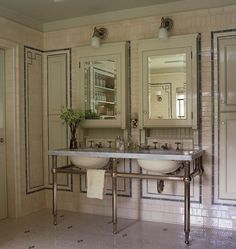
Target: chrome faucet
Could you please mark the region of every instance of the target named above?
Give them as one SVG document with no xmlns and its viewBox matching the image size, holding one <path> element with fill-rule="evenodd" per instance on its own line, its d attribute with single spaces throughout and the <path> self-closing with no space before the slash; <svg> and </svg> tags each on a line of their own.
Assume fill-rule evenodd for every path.
<svg viewBox="0 0 236 249">
<path fill-rule="evenodd" d="M 107 140 L 108 146 L 108 148 L 112 148 L 112 141 L 110 139 L 108 142 Z"/>
<path fill-rule="evenodd" d="M 156 141 L 153 142 L 154 146 L 154 149 L 157 149 L 157 146 L 158 142 Z"/>
<path fill-rule="evenodd" d="M 180 151 L 181 142 L 177 142 L 175 143 L 176 145 L 176 151 Z"/>
<path fill-rule="evenodd" d="M 90 146 L 88 147 L 93 148 L 93 142 L 95 141 L 92 140 L 87 141 L 90 143 Z"/>
<path fill-rule="evenodd" d="M 102 143 L 100 142 L 98 143 L 96 143 L 96 148 L 99 149 L 97 148 L 102 148 Z"/>
<path fill-rule="evenodd" d="M 168 143 L 165 143 L 165 144 L 161 146 L 161 149 L 165 150 L 169 150 Z"/>
</svg>

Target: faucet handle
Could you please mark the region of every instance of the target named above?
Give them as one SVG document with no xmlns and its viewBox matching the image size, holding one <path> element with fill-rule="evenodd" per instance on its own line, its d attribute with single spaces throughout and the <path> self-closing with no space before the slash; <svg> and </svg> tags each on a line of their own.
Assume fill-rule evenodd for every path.
<svg viewBox="0 0 236 249">
<path fill-rule="evenodd" d="M 183 143 L 179 142 L 175 142 L 176 146 L 176 150 L 179 151 L 180 149 L 180 145 Z"/>
<path fill-rule="evenodd" d="M 102 148 L 102 142 L 99 142 L 95 144 L 95 145 L 97 149 Z"/>
<path fill-rule="evenodd" d="M 111 144 L 112 146 L 112 141 L 110 140 L 108 141 L 107 141 L 109 146 L 108 147 L 108 148 L 112 148 Z"/>
<path fill-rule="evenodd" d="M 154 146 L 154 149 L 157 149 L 157 146 L 158 142 L 156 141 L 153 142 Z"/>
<path fill-rule="evenodd" d="M 88 147 L 93 148 L 93 142 L 95 141 L 92 140 L 87 141 L 90 143 L 90 146 Z"/>
</svg>

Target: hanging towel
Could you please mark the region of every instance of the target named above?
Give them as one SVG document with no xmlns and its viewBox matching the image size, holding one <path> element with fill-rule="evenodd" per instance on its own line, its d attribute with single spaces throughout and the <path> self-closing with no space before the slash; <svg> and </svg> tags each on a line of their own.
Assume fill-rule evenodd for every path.
<svg viewBox="0 0 236 249">
<path fill-rule="evenodd" d="M 105 174 L 105 170 L 88 169 L 87 172 L 87 196 L 88 198 L 92 198 L 103 199 L 104 182 Z"/>
</svg>

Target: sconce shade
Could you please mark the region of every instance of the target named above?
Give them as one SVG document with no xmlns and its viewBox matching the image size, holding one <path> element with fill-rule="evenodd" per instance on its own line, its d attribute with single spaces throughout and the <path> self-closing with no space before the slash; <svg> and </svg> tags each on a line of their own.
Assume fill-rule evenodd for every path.
<svg viewBox="0 0 236 249">
<path fill-rule="evenodd" d="M 100 38 L 96 36 L 93 36 L 91 40 L 91 46 L 94 48 L 100 48 L 101 44 L 100 42 Z"/>
<path fill-rule="evenodd" d="M 166 28 L 163 27 L 159 29 L 159 31 L 158 38 L 162 40 L 167 40 L 168 38 L 168 30 L 167 32 Z"/>
</svg>

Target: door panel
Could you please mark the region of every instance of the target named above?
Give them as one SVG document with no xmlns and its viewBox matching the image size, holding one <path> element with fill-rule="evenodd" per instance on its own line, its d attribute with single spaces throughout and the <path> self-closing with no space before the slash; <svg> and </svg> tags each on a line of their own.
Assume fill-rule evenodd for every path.
<svg viewBox="0 0 236 249">
<path fill-rule="evenodd" d="M 235 164 L 236 160 L 235 146 L 236 148 L 236 129 L 235 131 L 236 123 L 236 113 L 225 113 L 221 114 L 220 123 L 220 144 L 219 149 L 220 153 L 219 162 L 219 197 L 222 199 L 227 199 L 236 200 L 236 184 L 235 180 L 236 170 Z"/>
<path fill-rule="evenodd" d="M 236 70 L 235 72 L 236 64 L 236 36 L 230 36 L 226 37 L 219 38 L 218 43 L 218 63 L 219 85 L 219 128 L 219 145 L 218 147 L 219 153 L 218 167 L 216 168 L 215 177 L 217 177 L 216 181 L 218 181 L 216 193 L 218 193 L 217 199 L 227 201 L 227 203 L 231 203 L 236 200 L 236 185 L 235 181 L 236 169 L 235 165 L 236 157 L 235 151 L 236 143 L 236 132 L 235 128 L 236 124 Z"/>
<path fill-rule="evenodd" d="M 235 36 L 230 38 L 225 38 L 221 40 L 219 40 L 219 70 L 220 92 L 220 111 L 236 111 L 236 72 L 235 67 L 236 69 L 236 40 Z"/>
<path fill-rule="evenodd" d="M 7 217 L 7 197 L 6 176 L 6 172 L 5 153 L 5 104 L 4 91 L 5 93 L 4 84 L 4 51 L 0 49 L 0 219 L 3 219 Z"/>
</svg>

